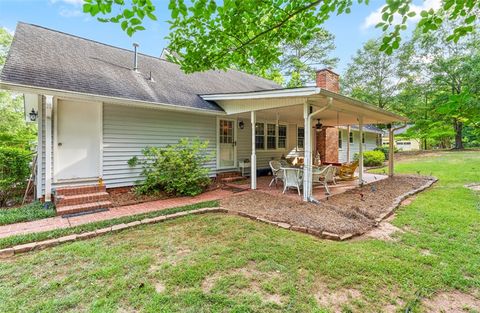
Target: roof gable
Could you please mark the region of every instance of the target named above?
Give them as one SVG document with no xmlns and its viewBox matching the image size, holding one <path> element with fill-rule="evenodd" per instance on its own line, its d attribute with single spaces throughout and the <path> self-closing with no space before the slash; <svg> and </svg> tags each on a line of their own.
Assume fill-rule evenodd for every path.
<svg viewBox="0 0 480 313">
<path fill-rule="evenodd" d="M 251 91 L 282 88 L 274 82 L 238 71 L 209 71 L 190 74 L 185 74 L 178 65 L 158 58 L 138 53 L 139 72 L 132 71 L 134 52 L 30 24 L 18 23 L 14 39 L 6 63 L 0 76 L 1 82 L 48 89 L 53 89 L 162 104 L 167 104 L 206 110 L 223 111 L 217 104 L 203 100 L 199 94 Z M 150 74 L 154 80 L 149 80 Z"/>
</svg>

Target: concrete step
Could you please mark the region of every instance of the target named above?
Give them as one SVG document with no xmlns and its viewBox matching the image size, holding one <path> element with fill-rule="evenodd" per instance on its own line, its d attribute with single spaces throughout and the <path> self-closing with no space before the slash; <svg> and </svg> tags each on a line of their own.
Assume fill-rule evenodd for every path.
<svg viewBox="0 0 480 313">
<path fill-rule="evenodd" d="M 56 208 L 57 212 L 57 215 L 61 215 L 59 216 L 70 214 L 80 213 L 92 211 L 111 207 L 112 203 L 109 201 L 101 201 L 97 202 L 93 202 L 84 204 L 71 205 L 59 207 Z"/>
<path fill-rule="evenodd" d="M 106 190 L 106 186 L 104 185 L 101 186 L 97 184 L 96 185 L 78 186 L 72 186 L 60 187 L 55 190 L 56 196 L 71 196 L 75 195 L 88 194 L 101 192 L 105 192 Z"/>
<path fill-rule="evenodd" d="M 108 201 L 110 195 L 106 192 L 97 192 L 93 193 L 89 193 L 74 195 L 57 195 L 55 199 L 55 203 L 57 208 L 66 206 L 75 205 L 85 204 L 95 202 Z"/>
</svg>

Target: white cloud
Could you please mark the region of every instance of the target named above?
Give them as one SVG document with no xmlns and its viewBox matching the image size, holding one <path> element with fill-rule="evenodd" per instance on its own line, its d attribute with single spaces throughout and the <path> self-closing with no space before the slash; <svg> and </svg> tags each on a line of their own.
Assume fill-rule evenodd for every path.
<svg viewBox="0 0 480 313">
<path fill-rule="evenodd" d="M 79 10 L 66 8 L 62 7 L 59 11 L 60 16 L 68 18 L 72 17 L 76 17 L 84 15 L 83 14 L 83 12 Z"/>
<path fill-rule="evenodd" d="M 413 4 L 410 6 L 410 10 L 416 12 L 416 16 L 410 19 L 410 21 L 417 22 L 420 18 L 420 11 L 432 9 L 437 10 L 441 7 L 442 0 L 425 0 L 421 5 L 417 5 Z M 385 5 L 378 8 L 367 16 L 361 26 L 363 30 L 373 27 L 382 21 L 382 10 L 385 6 Z M 400 15 L 396 14 L 394 16 L 394 23 L 401 23 Z"/>
<path fill-rule="evenodd" d="M 50 0 L 50 2 L 54 4 L 57 3 L 66 3 L 64 4 L 74 5 L 78 6 L 83 4 L 84 2 L 84 0 Z"/>
</svg>

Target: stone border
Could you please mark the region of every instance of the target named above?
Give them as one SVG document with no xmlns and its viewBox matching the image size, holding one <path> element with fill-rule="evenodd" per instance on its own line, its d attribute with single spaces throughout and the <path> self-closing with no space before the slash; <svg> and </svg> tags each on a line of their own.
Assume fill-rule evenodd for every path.
<svg viewBox="0 0 480 313">
<path fill-rule="evenodd" d="M 284 222 L 277 222 L 243 212 L 239 211 L 234 211 L 224 210 L 224 211 L 254 220 L 282 228 L 304 233 L 312 235 L 321 239 L 324 239 L 336 241 L 342 241 L 351 239 L 354 237 L 360 236 L 366 233 L 368 231 L 355 234 L 348 233 L 342 235 L 325 231 L 320 231 L 310 228 L 292 225 Z M 418 188 L 401 195 L 396 198 L 391 206 L 387 210 L 387 212 L 382 214 L 380 217 L 376 218 L 374 227 L 378 227 L 379 223 L 393 214 L 403 201 L 409 197 L 414 195 L 428 188 L 438 181 L 437 177 L 425 176 L 423 177 L 429 180 L 423 185 Z"/>
<path fill-rule="evenodd" d="M 195 215 L 209 213 L 227 213 L 244 217 L 285 229 L 299 232 L 309 234 L 322 239 L 341 241 L 347 240 L 365 233 L 351 234 L 350 233 L 341 235 L 325 231 L 320 231 L 310 228 L 292 225 L 284 222 L 277 222 L 243 212 L 239 211 L 228 210 L 219 206 L 214 208 L 204 208 L 195 210 L 179 212 L 173 214 L 160 216 L 127 223 L 123 223 L 89 232 L 69 235 L 53 239 L 28 243 L 0 250 L 0 259 L 9 257 L 34 250 L 39 250 L 58 245 L 64 243 L 87 239 L 118 231 L 135 227 L 139 225 L 153 224 L 189 215 Z M 425 177 L 429 180 L 420 187 L 397 197 L 387 211 L 375 220 L 376 223 L 375 228 L 382 221 L 392 215 L 395 211 L 405 199 L 426 189 L 433 185 L 438 179 L 434 177 Z"/>
<path fill-rule="evenodd" d="M 219 207 L 213 208 L 204 208 L 195 210 L 179 212 L 173 214 L 154 217 L 155 218 L 146 218 L 142 220 L 128 223 L 122 223 L 88 232 L 78 234 L 74 234 L 52 239 L 36 242 L 28 243 L 0 250 L 0 259 L 11 257 L 18 254 L 28 252 L 34 250 L 39 250 L 58 245 L 64 243 L 87 239 L 135 227 L 139 225 L 153 224 L 189 215 L 193 215 L 209 213 L 227 213 L 227 210 Z"/>
</svg>

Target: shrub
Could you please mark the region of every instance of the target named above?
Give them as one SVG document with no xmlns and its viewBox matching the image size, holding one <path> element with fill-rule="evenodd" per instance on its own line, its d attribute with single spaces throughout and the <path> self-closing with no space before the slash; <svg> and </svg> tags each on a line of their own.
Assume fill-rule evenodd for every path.
<svg viewBox="0 0 480 313">
<path fill-rule="evenodd" d="M 389 147 L 387 146 L 378 146 L 380 147 L 376 147 L 373 151 L 381 151 L 384 155 L 384 159 L 387 160 L 389 159 Z M 397 147 L 394 147 L 394 153 L 397 153 L 399 151 Z"/>
<path fill-rule="evenodd" d="M 378 166 L 382 165 L 385 160 L 385 156 L 383 152 L 381 151 L 366 151 L 363 153 L 364 159 L 364 165 L 367 166 Z M 357 161 L 359 156 L 357 152 L 354 157 L 355 161 L 356 159 Z"/>
<path fill-rule="evenodd" d="M 29 151 L 18 148 L 10 147 L 0 147 L 0 207 L 6 205 L 10 201 L 21 196 L 24 190 L 30 172 L 29 163 L 31 159 L 31 156 Z"/>
<path fill-rule="evenodd" d="M 209 185 L 210 181 L 208 174 L 209 170 L 203 166 L 212 157 L 207 153 L 208 141 L 203 142 L 199 140 L 180 139 L 177 144 L 164 147 L 148 147 L 143 149 L 142 153 L 144 157 L 140 160 L 135 156 L 127 162 L 131 166 L 137 166 L 139 163 L 142 167 L 142 174 L 146 179 L 135 187 L 135 192 L 139 194 L 152 194 L 157 193 L 162 190 L 169 194 L 194 196 L 200 193 Z"/>
</svg>

